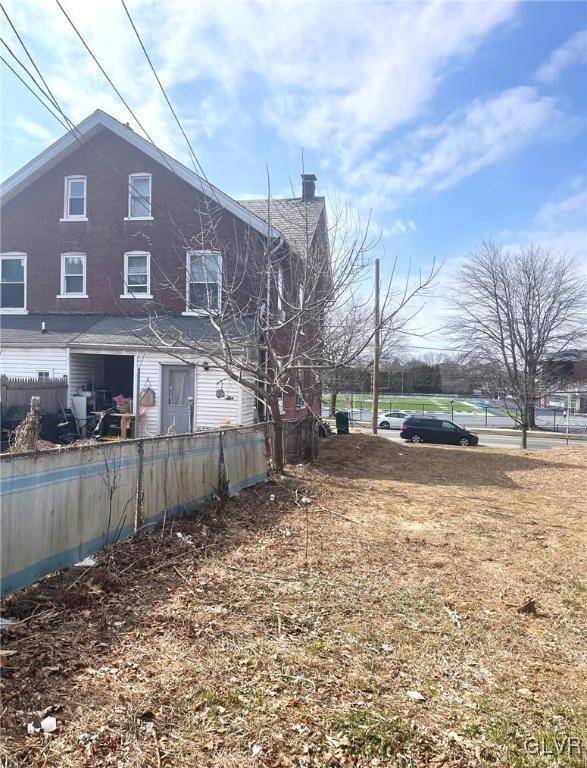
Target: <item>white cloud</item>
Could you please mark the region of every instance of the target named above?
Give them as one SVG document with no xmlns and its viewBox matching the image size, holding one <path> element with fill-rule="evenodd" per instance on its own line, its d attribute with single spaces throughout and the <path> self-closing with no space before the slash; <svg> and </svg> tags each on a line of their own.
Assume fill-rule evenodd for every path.
<svg viewBox="0 0 587 768">
<path fill-rule="evenodd" d="M 194 138 L 213 135 L 219 126 L 231 122 L 241 126 L 252 110 L 273 125 L 282 138 L 309 147 L 319 147 L 335 154 L 350 167 L 357 155 L 385 133 L 423 113 L 448 69 L 463 60 L 497 27 L 513 15 L 515 2 L 453 3 L 211 2 L 132 0 L 130 10 L 168 90 L 197 85 L 215 92 L 193 102 L 183 97 L 180 112 Z M 88 42 L 157 140 L 169 151 L 185 153 L 180 137 L 119 3 L 112 0 L 96 3 L 77 3 L 67 0 L 65 7 Z M 127 121 L 128 115 L 89 58 L 56 5 L 27 0 L 9 0 L 9 11 L 41 57 L 46 74 L 58 97 L 76 121 L 98 106 Z M 251 78 L 255 83 L 254 93 L 248 94 Z"/>
<path fill-rule="evenodd" d="M 530 244 L 550 248 L 559 253 L 565 253 L 569 256 L 579 258 L 584 264 L 587 273 L 587 180 L 581 177 L 575 177 L 568 182 L 539 208 L 528 227 L 514 232 L 502 232 L 501 241 L 507 241 L 507 248 Z"/>
<path fill-rule="evenodd" d="M 546 83 L 551 83 L 558 79 L 565 69 L 574 64 L 587 61 L 587 28 L 579 31 L 558 48 L 553 51 L 547 61 L 543 63 L 536 73 L 536 78 L 540 81 Z"/>
<path fill-rule="evenodd" d="M 357 189 L 369 189 L 363 200 L 364 205 L 381 206 L 383 200 L 388 208 L 393 208 L 398 200 L 421 189 L 440 191 L 453 186 L 468 176 L 507 157 L 532 142 L 551 134 L 559 128 L 560 117 L 553 97 L 539 95 L 534 88 L 524 86 L 504 91 L 487 99 L 478 99 L 452 113 L 440 123 L 422 126 L 404 139 L 403 156 L 395 163 L 391 153 L 381 152 L 345 175 L 347 183 Z M 386 164 L 390 171 L 382 170 Z"/>
<path fill-rule="evenodd" d="M 383 227 L 381 230 L 382 234 L 388 236 L 401 236 L 416 231 L 417 227 L 414 221 L 410 219 L 397 218 L 387 227 Z"/>
<path fill-rule="evenodd" d="M 470 102 L 437 122 L 430 122 L 429 107 L 446 75 L 465 64 L 478 47 L 515 14 L 515 2 L 402 3 L 254 1 L 240 2 L 128 0 L 132 16 L 205 168 L 207 159 L 200 153 L 203 141 L 224 142 L 224 149 L 245 146 L 246 132 L 256 133 L 270 125 L 281 139 L 321 151 L 321 161 L 331 181 L 343 181 L 345 198 L 359 198 L 362 210 L 388 211 L 396 208 L 401 200 L 419 190 L 441 191 L 551 133 L 559 118 L 555 100 L 526 85 Z M 160 146 L 186 163 L 187 150 L 118 0 L 87 4 L 64 0 L 65 7 L 93 50 Z M 133 122 L 88 55 L 56 5 L 29 0 L 8 0 L 8 10 L 25 37 L 66 112 L 77 122 L 99 106 L 121 120 Z M 409 220 L 402 216 L 386 226 L 390 234 L 400 235 Z M 428 121 L 418 129 L 416 121 L 425 116 Z M 408 136 L 397 135 L 408 126 Z"/>
<path fill-rule="evenodd" d="M 48 144 L 54 141 L 57 137 L 55 132 L 48 129 L 34 121 L 25 118 L 21 116 L 16 116 L 13 124 L 16 129 L 32 139 L 41 141 Z"/>
<path fill-rule="evenodd" d="M 550 200 L 545 203 L 539 210 L 535 218 L 536 224 L 549 229 L 559 228 L 570 221 L 582 218 L 583 222 L 587 225 L 587 187 L 573 192 L 561 198 Z"/>
</svg>

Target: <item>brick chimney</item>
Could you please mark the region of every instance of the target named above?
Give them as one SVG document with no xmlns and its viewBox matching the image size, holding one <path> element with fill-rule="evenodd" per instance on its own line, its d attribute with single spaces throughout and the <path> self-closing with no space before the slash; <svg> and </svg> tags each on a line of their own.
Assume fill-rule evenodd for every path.
<svg viewBox="0 0 587 768">
<path fill-rule="evenodd" d="M 315 197 L 315 188 L 317 177 L 313 174 L 302 174 L 302 200 L 309 201 L 313 200 Z"/>
</svg>

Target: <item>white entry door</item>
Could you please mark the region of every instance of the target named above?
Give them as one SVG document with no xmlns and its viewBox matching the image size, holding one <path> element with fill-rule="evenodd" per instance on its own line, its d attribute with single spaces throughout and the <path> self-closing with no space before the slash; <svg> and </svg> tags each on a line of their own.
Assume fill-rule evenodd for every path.
<svg viewBox="0 0 587 768">
<path fill-rule="evenodd" d="M 191 432 L 189 398 L 194 396 L 194 369 L 188 366 L 163 365 L 162 377 L 161 420 L 161 433 L 175 432 L 176 434 Z"/>
</svg>

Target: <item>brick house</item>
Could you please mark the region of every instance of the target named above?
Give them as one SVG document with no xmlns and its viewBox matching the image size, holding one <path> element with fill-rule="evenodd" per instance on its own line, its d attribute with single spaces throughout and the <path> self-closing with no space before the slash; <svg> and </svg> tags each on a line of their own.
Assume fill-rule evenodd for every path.
<svg viewBox="0 0 587 768">
<path fill-rule="evenodd" d="M 328 241 L 324 198 L 315 196 L 315 176 L 304 174 L 302 197 L 271 201 L 237 201 L 99 109 L 78 125 L 4 182 L 0 189 L 2 228 L 0 291 L 0 368 L 8 376 L 68 377 L 69 407 L 82 392 L 102 392 L 102 399 L 119 394 L 132 399 L 133 412 L 138 415 L 141 435 L 214 427 L 226 423 L 246 425 L 258 420 L 261 408 L 251 392 L 230 379 L 206 360 L 181 349 L 181 338 L 214 339 L 215 331 L 208 312 L 202 310 L 203 297 L 215 307 L 222 302 L 225 284 L 237 285 L 230 297 L 235 307 L 242 307 L 241 327 L 246 326 L 246 306 L 255 295 L 267 303 L 269 313 L 282 313 L 283 296 L 296 296 L 292 264 L 302 262 L 309 247 L 321 247 L 328 258 Z M 319 408 L 319 391 L 312 371 L 305 370 L 283 396 L 285 419 L 298 419 Z M 269 251 L 275 259 L 277 279 L 261 285 L 260 277 L 237 262 L 245 248 L 250 260 Z M 308 327 L 308 344 L 317 330 Z M 193 402 L 193 421 L 190 426 L 190 398 Z"/>
</svg>

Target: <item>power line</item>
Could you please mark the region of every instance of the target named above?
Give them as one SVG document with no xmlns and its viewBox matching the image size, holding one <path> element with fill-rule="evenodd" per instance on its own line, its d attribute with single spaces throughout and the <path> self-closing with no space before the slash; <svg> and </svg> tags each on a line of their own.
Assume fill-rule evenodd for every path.
<svg viewBox="0 0 587 768">
<path fill-rule="evenodd" d="M 135 113 L 103 67 L 94 53 L 85 40 L 83 36 L 79 31 L 75 24 L 63 7 L 60 0 L 55 1 L 87 51 L 116 94 L 150 142 L 159 153 L 171 171 L 175 173 L 166 156 L 157 146 L 149 133 L 145 128 Z"/>
<path fill-rule="evenodd" d="M 142 40 L 126 4 L 124 0 L 120 0 L 143 52 L 157 82 L 178 126 L 188 146 L 193 165 L 195 170 L 199 170 L 206 179 L 206 175 L 197 157 L 190 141 L 168 96 L 149 55 Z"/>
<path fill-rule="evenodd" d="M 93 146 L 82 140 L 81 135 L 77 127 L 60 106 L 56 98 L 50 98 L 48 93 L 40 86 L 28 69 L 12 51 L 6 43 L 4 44 L 14 58 L 27 73 L 39 90 L 55 107 L 64 118 L 65 123 L 53 110 L 31 87 L 10 64 L 1 55 L 0 58 L 27 89 L 41 104 L 74 138 L 78 143 L 83 151 L 87 153 L 88 147 L 99 161 L 104 162 L 119 178 L 124 179 L 123 174 L 98 150 Z M 33 66 L 45 84 L 46 82 L 28 49 L 9 18 L 4 8 L 2 7 L 4 13 L 12 27 Z M 127 188 L 131 192 L 136 191 L 131 182 L 126 179 Z M 178 227 L 178 231 L 187 245 L 188 239 L 183 231 Z M 167 216 L 171 220 L 169 212 L 163 211 Z"/>
<path fill-rule="evenodd" d="M 58 104 L 47 83 L 27 48 L 6 10 L 3 4 L 0 3 L 0 7 L 10 26 L 21 45 L 28 58 L 44 85 L 46 90 L 50 97 L 50 99 L 56 108 L 60 111 Z M 26 69 L 20 61 L 18 62 Z M 34 77 L 30 77 L 34 82 Z M 10 50 L 6 44 L 5 42 L 6 47 Z"/>
<path fill-rule="evenodd" d="M 170 163 L 169 158 L 157 145 L 134 111 L 130 106 L 112 80 L 94 53 L 85 40 L 83 36 L 61 4 L 60 0 L 55 1 L 71 26 L 79 39 L 110 85 L 118 97 L 129 112 L 148 140 L 161 157 L 171 172 L 176 176 L 177 173 Z M 217 195 L 214 187 L 208 180 L 202 168 L 202 174 L 209 186 L 211 192 L 208 196 L 213 198 L 218 205 L 222 207 Z M 189 148 L 193 154 L 199 167 L 201 167 L 188 141 Z M 185 133 L 180 124 L 180 128 L 185 137 Z M 159 79 L 156 75 L 158 83 Z M 174 116 L 177 118 L 174 112 Z"/>
<path fill-rule="evenodd" d="M 21 76 L 1 54 L 0 59 L 12 72 L 29 91 L 50 113 L 55 119 L 59 121 L 62 126 L 68 131 L 70 130 L 66 123 L 56 114 L 52 110 L 32 88 L 25 81 Z"/>
</svg>

